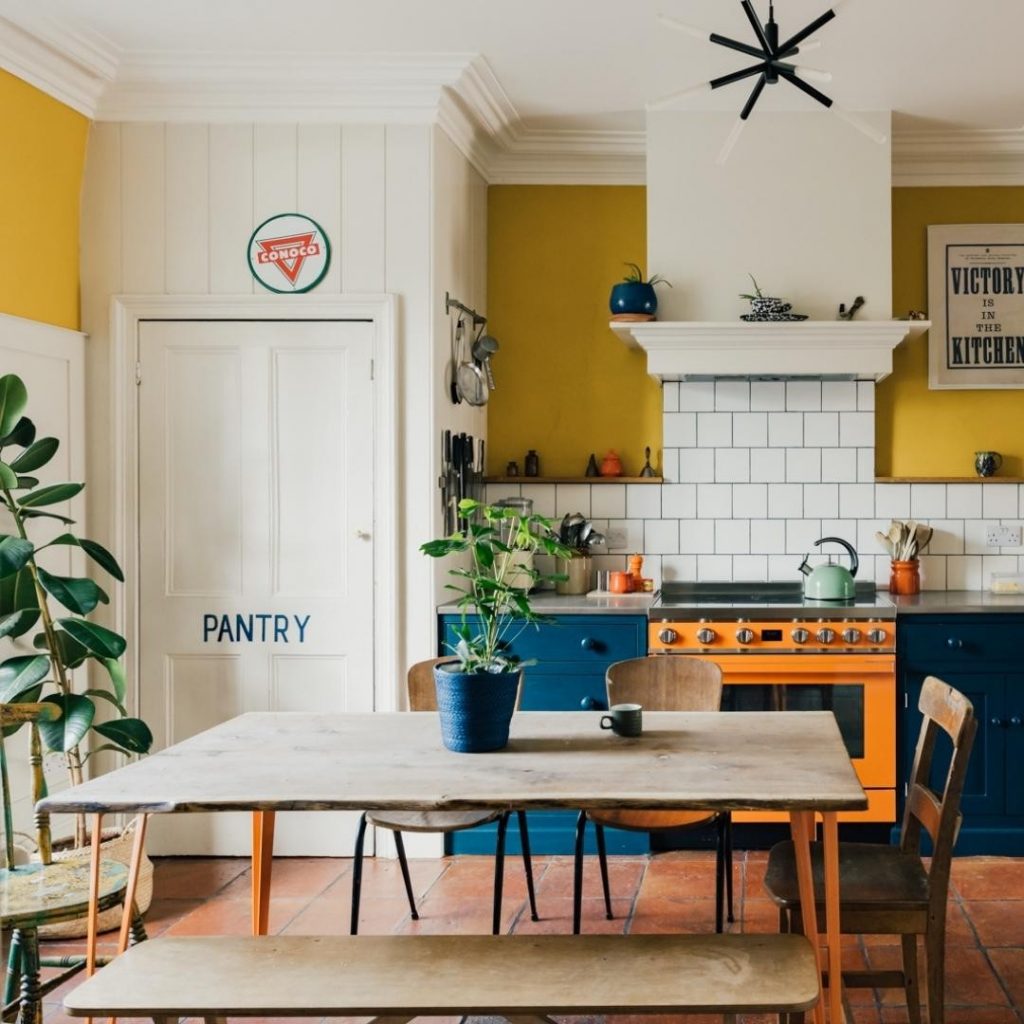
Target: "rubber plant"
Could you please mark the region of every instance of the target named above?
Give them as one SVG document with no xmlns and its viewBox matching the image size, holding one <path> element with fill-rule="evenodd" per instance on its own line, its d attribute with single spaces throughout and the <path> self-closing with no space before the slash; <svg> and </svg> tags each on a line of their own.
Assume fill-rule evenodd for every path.
<svg viewBox="0 0 1024 1024">
<path fill-rule="evenodd" d="M 101 545 L 66 530 L 45 543 L 34 543 L 29 536 L 31 526 L 45 520 L 70 528 L 75 522 L 51 509 L 81 493 L 85 483 L 64 482 L 42 485 L 32 474 L 50 463 L 60 445 L 55 437 L 36 437 L 36 426 L 24 414 L 29 399 L 25 385 L 17 375 L 0 376 L 0 495 L 14 532 L 0 534 L 0 638 L 15 639 L 36 630 L 30 642 L 37 653 L 17 654 L 0 662 L 0 703 L 43 702 L 55 704 L 62 713 L 54 722 L 39 722 L 40 737 L 48 750 L 63 753 L 72 784 L 81 782 L 86 760 L 103 749 L 131 755 L 149 751 L 153 736 L 143 720 L 129 715 L 125 706 L 126 678 L 121 659 L 127 643 L 121 635 L 86 618 L 100 604 L 109 603 L 108 594 L 91 578 L 55 575 L 38 564 L 38 555 L 49 547 L 78 547 L 113 580 L 124 582 L 123 572 L 114 557 Z M 71 674 L 91 662 L 101 665 L 103 686 L 76 690 Z M 97 721 L 98 700 L 113 709 L 114 717 Z M 85 741 L 98 738 L 83 755 Z"/>
</svg>

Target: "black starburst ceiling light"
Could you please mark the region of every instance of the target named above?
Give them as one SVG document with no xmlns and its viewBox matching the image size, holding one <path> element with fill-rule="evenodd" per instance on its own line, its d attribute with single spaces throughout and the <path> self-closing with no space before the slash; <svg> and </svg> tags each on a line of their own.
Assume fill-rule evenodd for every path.
<svg viewBox="0 0 1024 1024">
<path fill-rule="evenodd" d="M 836 105 L 831 98 L 811 84 L 810 80 L 825 82 L 832 81 L 829 73 L 792 62 L 792 58 L 820 46 L 819 42 L 805 42 L 815 33 L 835 18 L 838 10 L 847 0 L 836 0 L 833 6 L 793 35 L 780 41 L 779 26 L 775 19 L 773 2 L 769 2 L 769 17 L 767 23 L 762 22 L 750 0 L 741 0 L 741 6 L 754 32 L 756 45 L 745 43 L 717 33 L 699 29 L 666 15 L 659 15 L 659 20 L 668 26 L 700 39 L 742 53 L 755 59 L 755 63 L 739 70 L 672 94 L 649 103 L 649 109 L 662 108 L 690 96 L 756 77 L 754 85 L 718 157 L 719 164 L 726 160 L 766 86 L 786 81 L 881 145 L 886 141 L 886 136 L 861 117 Z"/>
</svg>

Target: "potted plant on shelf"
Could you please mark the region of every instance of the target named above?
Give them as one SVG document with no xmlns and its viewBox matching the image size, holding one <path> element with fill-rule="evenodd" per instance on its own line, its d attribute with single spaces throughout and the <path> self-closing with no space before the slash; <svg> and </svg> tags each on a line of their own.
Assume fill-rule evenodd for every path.
<svg viewBox="0 0 1024 1024">
<path fill-rule="evenodd" d="M 102 749 L 130 755 L 147 753 L 152 743 L 151 731 L 141 719 L 129 715 L 125 704 L 127 683 L 121 659 L 127 643 L 119 634 L 86 618 L 101 604 L 109 603 L 108 595 L 96 582 L 85 576 L 59 576 L 38 563 L 45 550 L 75 547 L 118 583 L 125 579 L 116 559 L 102 545 L 69 532 L 74 521 L 52 510 L 78 495 L 86 484 L 65 482 L 42 485 L 33 474 L 50 463 L 60 446 L 56 437 L 37 438 L 34 423 L 23 414 L 29 398 L 23 381 L 15 375 L 0 376 L 0 504 L 7 511 L 14 533 L 0 533 L 0 639 L 12 645 L 12 654 L 0 663 L 0 703 L 33 703 L 39 701 L 56 705 L 61 713 L 55 721 L 39 723 L 40 736 L 46 750 L 62 754 L 71 785 L 82 782 L 85 763 Z M 73 855 L 85 846 L 84 820 L 78 818 L 73 851 L 55 852 L 55 859 Z M 129 843 L 121 842 L 122 851 L 106 850 L 105 855 L 127 860 Z M 46 523 L 50 526 L 47 539 L 29 539 L 30 528 L 39 534 Z M 60 926 L 65 935 L 75 934 L 70 921 Z M 81 685 L 93 668 L 94 686 Z M 15 647 L 12 643 L 22 636 L 27 639 Z M 51 600 L 63 610 L 53 613 Z M 110 839 L 116 843 L 121 835 L 115 832 Z M 101 705 L 106 714 L 96 714 Z"/>
<path fill-rule="evenodd" d="M 661 284 L 671 287 L 669 282 L 657 274 L 645 281 L 641 267 L 634 263 L 626 263 L 629 272 L 622 281 L 612 287 L 610 299 L 610 308 L 614 319 L 638 319 L 653 320 L 656 312 L 658 303 L 655 286 Z"/>
<path fill-rule="evenodd" d="M 484 752 L 505 748 L 525 663 L 508 650 L 519 632 L 544 620 L 533 609 L 519 576 L 527 571 L 535 583 L 559 580 L 560 576 L 525 568 L 519 554 L 527 552 L 566 558 L 571 553 L 552 532 L 551 521 L 537 514 L 523 515 L 518 509 L 494 506 L 467 499 L 459 503 L 460 516 L 470 521 L 466 530 L 423 544 L 420 550 L 436 559 L 455 554 L 469 554 L 469 563 L 451 568 L 448 573 L 458 582 L 447 586 L 459 595 L 457 603 L 463 620 L 456 630 L 458 641 L 451 649 L 458 661 L 436 666 L 434 672 L 443 742 L 448 749 L 459 752 Z"/>
</svg>

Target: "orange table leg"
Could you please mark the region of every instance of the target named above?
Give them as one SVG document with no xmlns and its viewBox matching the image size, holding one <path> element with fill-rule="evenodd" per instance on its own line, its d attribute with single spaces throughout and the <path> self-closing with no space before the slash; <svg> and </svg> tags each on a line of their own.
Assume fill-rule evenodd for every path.
<svg viewBox="0 0 1024 1024">
<path fill-rule="evenodd" d="M 810 846 L 814 823 L 813 813 L 801 811 L 792 811 L 790 815 L 791 826 L 800 899 L 802 920 L 804 933 L 820 960 L 819 941 Z M 812 1012 L 814 1024 L 825 1024 L 825 1009 L 823 991 L 821 997 Z"/>
<path fill-rule="evenodd" d="M 102 827 L 102 814 L 95 814 L 93 818 L 89 882 L 89 905 L 87 921 L 86 972 L 88 976 L 95 974 L 97 950 L 98 920 L 99 914 L 98 910 L 100 879 Z"/>
<path fill-rule="evenodd" d="M 269 927 L 269 906 L 272 869 L 275 811 L 254 811 L 252 818 L 252 935 L 266 935 Z"/>
<path fill-rule="evenodd" d="M 825 812 L 823 816 L 823 843 L 826 935 L 828 948 L 829 990 L 829 1019 L 838 1024 L 844 1020 L 843 1000 L 840 904 L 839 849 L 837 815 L 833 812 Z"/>
<path fill-rule="evenodd" d="M 128 947 L 133 914 L 135 907 L 135 897 L 144 849 L 145 839 L 149 815 L 143 814 L 136 819 L 135 831 L 128 875 L 118 946 L 118 953 L 124 953 Z"/>
</svg>

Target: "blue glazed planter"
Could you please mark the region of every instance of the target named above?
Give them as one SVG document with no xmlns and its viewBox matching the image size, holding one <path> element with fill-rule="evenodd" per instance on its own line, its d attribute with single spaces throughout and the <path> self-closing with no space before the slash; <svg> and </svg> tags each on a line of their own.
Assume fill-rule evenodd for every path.
<svg viewBox="0 0 1024 1024">
<path fill-rule="evenodd" d="M 613 314 L 627 313 L 634 314 L 654 314 L 657 309 L 657 298 L 654 286 L 643 282 L 620 282 L 612 287 L 610 299 L 610 309 Z"/>
<path fill-rule="evenodd" d="M 438 708 L 444 745 L 454 752 L 482 752 L 500 750 L 507 745 L 511 719 L 515 709 L 516 697 L 520 683 L 521 671 L 494 674 L 490 673 L 466 673 L 446 670 L 445 666 L 435 666 L 434 674 Z"/>
</svg>

